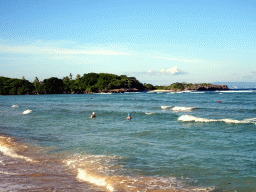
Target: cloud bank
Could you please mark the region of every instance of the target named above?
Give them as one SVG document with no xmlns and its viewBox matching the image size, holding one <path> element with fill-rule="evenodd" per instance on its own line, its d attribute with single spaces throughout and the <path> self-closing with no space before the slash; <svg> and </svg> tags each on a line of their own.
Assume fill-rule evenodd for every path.
<svg viewBox="0 0 256 192">
<path fill-rule="evenodd" d="M 55 48 L 47 47 L 33 46 L 29 45 L 31 46 L 2 46 L 0 47 L 0 51 L 4 53 L 13 53 L 18 54 L 16 53 L 31 54 L 39 54 L 44 55 L 48 54 L 53 55 L 133 55 L 132 53 L 126 52 L 99 49 L 95 50 L 85 50 L 73 49 Z"/>
<path fill-rule="evenodd" d="M 188 73 L 181 70 L 179 70 L 177 66 L 174 66 L 174 67 L 166 69 L 164 68 L 159 71 L 148 70 L 147 72 L 134 72 L 131 74 L 135 75 L 133 74 L 140 75 L 156 76 L 170 76 L 181 75 L 188 74 Z"/>
<path fill-rule="evenodd" d="M 160 72 L 150 70 L 145 74 L 150 75 L 169 75 L 173 76 L 174 75 L 178 75 L 187 74 L 187 72 L 182 71 L 177 68 L 177 66 L 174 66 L 174 67 L 166 69 L 164 68 L 159 71 Z"/>
</svg>

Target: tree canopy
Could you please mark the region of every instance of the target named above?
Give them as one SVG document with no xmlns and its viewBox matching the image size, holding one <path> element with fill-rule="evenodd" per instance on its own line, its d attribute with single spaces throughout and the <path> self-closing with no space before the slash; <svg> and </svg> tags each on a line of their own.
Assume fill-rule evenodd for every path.
<svg viewBox="0 0 256 192">
<path fill-rule="evenodd" d="M 71 93 L 83 93 L 106 92 L 116 89 L 136 90 L 140 91 L 154 89 L 154 86 L 150 84 L 143 84 L 138 81 L 135 77 L 128 77 L 125 75 L 120 75 L 120 76 L 112 74 L 104 73 L 89 73 L 82 76 L 82 77 L 78 74 L 74 80 L 67 76 L 62 79 L 62 80 L 55 77 L 52 77 L 48 79 L 44 79 L 43 82 L 39 82 L 39 80 L 36 76 L 33 83 L 31 83 L 24 79 L 13 79 L 5 77 L 0 77 L 0 95 L 17 94 L 48 94 Z"/>
<path fill-rule="evenodd" d="M 228 89 L 228 87 L 222 86 L 212 85 L 208 83 L 195 84 L 189 83 L 190 84 L 177 82 L 167 86 L 152 86 L 154 85 L 143 83 L 145 84 L 140 83 L 135 77 L 128 77 L 124 75 L 117 76 L 119 75 L 104 73 L 89 73 L 82 76 L 78 74 L 76 75 L 76 79 L 73 80 L 70 72 L 70 75 L 60 79 L 53 77 L 43 80 L 41 83 L 36 76 L 32 83 L 26 80 L 24 76 L 20 79 L 11 78 L 5 77 L 0 76 L 0 95 L 33 94 L 50 94 L 73 93 L 85 93 L 108 92 L 138 91 L 159 89 L 176 91 L 183 90 L 211 90 Z"/>
</svg>

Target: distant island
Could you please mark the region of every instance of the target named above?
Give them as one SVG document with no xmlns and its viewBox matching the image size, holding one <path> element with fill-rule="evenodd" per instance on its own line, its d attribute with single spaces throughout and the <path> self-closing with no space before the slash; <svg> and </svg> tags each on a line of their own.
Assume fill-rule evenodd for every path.
<svg viewBox="0 0 256 192">
<path fill-rule="evenodd" d="M 142 83 L 138 81 L 135 77 L 128 77 L 125 75 L 117 75 L 105 73 L 89 73 L 84 75 L 81 77 L 78 73 L 74 81 L 71 74 L 61 79 L 54 77 L 40 81 L 36 76 L 32 84 L 27 80 L 23 77 L 22 79 L 11 78 L 0 76 L 0 95 L 20 95 L 31 94 L 35 95 L 46 94 L 82 94 L 105 93 L 115 93 L 149 91 L 155 90 L 174 91 L 187 91 L 185 90 L 204 91 L 229 90 L 228 85 L 215 85 L 204 83 L 199 84 L 185 83 L 179 83 L 177 82 L 168 86 L 154 86 L 151 84 Z"/>
</svg>

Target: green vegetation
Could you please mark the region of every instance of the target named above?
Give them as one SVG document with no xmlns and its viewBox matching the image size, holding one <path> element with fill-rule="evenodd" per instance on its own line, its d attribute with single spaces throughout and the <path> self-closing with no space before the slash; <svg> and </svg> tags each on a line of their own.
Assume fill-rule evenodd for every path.
<svg viewBox="0 0 256 192">
<path fill-rule="evenodd" d="M 34 87 L 33 84 L 26 80 L 24 79 L 26 78 L 20 79 L 13 79 L 5 77 L 0 77 L 0 94 L 3 95 L 25 94 L 33 91 Z"/>
<path fill-rule="evenodd" d="M 175 91 L 192 90 L 204 90 L 210 87 L 212 88 L 207 90 L 210 90 L 223 89 L 219 86 L 213 86 L 212 84 L 208 83 L 195 84 L 189 83 L 181 83 L 177 82 L 175 83 L 174 83 L 169 86 L 155 86 L 153 87 L 157 90 L 168 90 Z"/>
<path fill-rule="evenodd" d="M 156 90 L 165 90 L 166 88 L 166 86 L 154 86 Z"/>
<path fill-rule="evenodd" d="M 5 77 L 0 77 L 0 95 L 19 94 L 49 94 L 72 93 L 84 93 L 107 92 L 111 92 L 134 91 L 139 91 L 150 90 L 154 89 L 154 86 L 150 84 L 143 84 L 138 81 L 135 77 L 128 77 L 125 75 L 118 76 L 118 75 L 102 73 L 98 74 L 94 73 L 83 74 L 82 78 L 79 74 L 76 75 L 76 79 L 72 81 L 72 75 L 66 76 L 62 80 L 55 77 L 43 80 L 43 82 L 39 82 L 39 80 L 36 76 L 32 84 L 24 78 L 22 79 L 13 79 Z"/>
<path fill-rule="evenodd" d="M 229 88 L 224 85 L 212 85 L 208 83 L 195 84 L 189 83 L 181 83 L 177 82 L 172 84 L 168 86 L 152 86 L 154 85 L 143 83 L 145 84 L 140 83 L 135 77 L 128 77 L 125 75 L 118 75 L 103 73 L 89 73 L 82 76 L 78 74 L 76 75 L 76 79 L 72 80 L 72 75 L 70 72 L 69 76 L 64 77 L 63 79 L 59 79 L 55 77 L 52 77 L 48 79 L 44 79 L 41 83 L 36 76 L 32 83 L 26 80 L 24 76 L 20 79 L 9 78 L 0 76 L 0 95 L 35 94 L 44 94 L 79 93 L 99 93 L 116 92 L 118 93 L 128 91 L 133 91 L 158 90 L 169 90 L 173 91 L 192 90 L 206 90 L 210 91 L 215 90 L 228 90 Z"/>
</svg>

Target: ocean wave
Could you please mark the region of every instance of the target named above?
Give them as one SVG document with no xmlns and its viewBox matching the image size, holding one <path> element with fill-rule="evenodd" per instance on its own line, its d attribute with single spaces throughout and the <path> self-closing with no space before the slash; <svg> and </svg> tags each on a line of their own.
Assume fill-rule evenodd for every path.
<svg viewBox="0 0 256 192">
<path fill-rule="evenodd" d="M 225 91 L 218 91 L 216 92 L 229 93 L 246 93 L 255 92 L 252 90 L 238 90 L 236 91 L 232 90 L 229 90 Z"/>
<path fill-rule="evenodd" d="M 127 93 L 131 94 L 129 93 L 141 93 L 139 92 L 123 92 L 127 94 Z"/>
<path fill-rule="evenodd" d="M 118 165 L 117 161 L 124 157 L 116 156 L 94 155 L 80 155 L 78 154 L 73 157 L 67 159 L 62 162 L 77 172 L 77 179 L 82 182 L 88 182 L 98 187 L 103 190 L 112 192 L 113 191 L 145 191 L 149 190 L 153 192 L 154 191 L 164 190 L 166 191 L 170 190 L 174 192 L 176 188 L 180 191 L 198 191 L 202 192 L 211 191 L 213 188 L 198 189 L 199 188 L 186 188 L 184 182 L 174 177 L 145 176 L 139 176 L 138 174 L 135 176 L 131 176 L 131 174 L 124 175 L 125 169 L 122 165 Z"/>
<path fill-rule="evenodd" d="M 32 112 L 32 110 L 28 109 L 24 111 L 23 114 L 28 114 Z"/>
<path fill-rule="evenodd" d="M 94 184 L 98 186 L 104 187 L 108 190 L 110 191 L 114 191 L 114 187 L 106 181 L 106 178 L 105 178 L 100 175 L 95 174 L 91 173 L 86 173 L 88 172 L 82 169 L 78 168 L 78 172 L 77 176 L 78 180 L 80 180 L 88 182 L 92 184 Z"/>
<path fill-rule="evenodd" d="M 184 122 L 188 121 L 201 122 L 217 122 L 234 123 L 255 123 L 256 125 L 256 118 L 242 120 L 226 119 L 213 119 L 201 118 L 195 117 L 191 115 L 183 115 L 178 118 L 179 121 L 184 121 Z"/>
<path fill-rule="evenodd" d="M 32 159 L 31 158 L 20 155 L 18 155 L 15 151 L 15 147 L 16 145 L 11 138 L 0 136 L 0 150 L 4 155 L 14 158 L 23 159 L 30 162 L 37 162 Z"/>
<path fill-rule="evenodd" d="M 161 106 L 161 109 L 165 109 L 170 108 L 173 106 Z"/>
<path fill-rule="evenodd" d="M 111 93 L 93 93 L 96 94 L 113 94 Z"/>
<path fill-rule="evenodd" d="M 206 92 L 201 91 L 193 91 L 189 93 L 202 94 Z"/>
<path fill-rule="evenodd" d="M 175 111 L 189 111 L 193 109 L 195 107 L 173 107 L 172 110 Z"/>
</svg>

